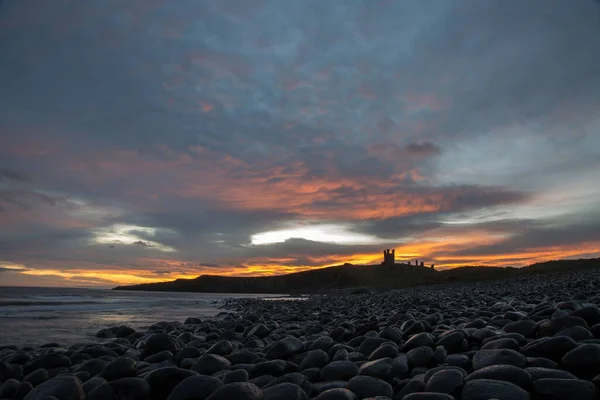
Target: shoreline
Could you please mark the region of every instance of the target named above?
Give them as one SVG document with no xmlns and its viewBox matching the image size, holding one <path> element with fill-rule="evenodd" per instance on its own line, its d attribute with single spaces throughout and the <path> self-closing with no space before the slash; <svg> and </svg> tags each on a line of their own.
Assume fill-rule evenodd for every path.
<svg viewBox="0 0 600 400">
<path fill-rule="evenodd" d="M 597 399 L 600 378 L 600 270 L 588 270 L 521 276 L 500 281 L 432 285 L 370 293 L 310 295 L 299 301 L 247 298 L 229 299 L 224 302 L 223 311 L 210 318 L 189 318 L 184 321 L 160 321 L 141 331 L 125 326 L 102 328 L 97 334 L 102 343 L 49 343 L 39 347 L 0 346 L 0 397 L 30 400 L 67 392 L 80 399 L 120 398 L 190 400 L 200 391 L 209 399 L 348 399 L 380 396 L 384 399 L 517 399 L 558 398 Z M 419 397 L 418 392 L 435 392 L 435 397 Z"/>
</svg>

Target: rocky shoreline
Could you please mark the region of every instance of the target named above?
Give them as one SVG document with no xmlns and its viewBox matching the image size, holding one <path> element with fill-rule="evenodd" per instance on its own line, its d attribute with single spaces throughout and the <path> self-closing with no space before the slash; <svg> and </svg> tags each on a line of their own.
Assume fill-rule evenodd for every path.
<svg viewBox="0 0 600 400">
<path fill-rule="evenodd" d="M 158 322 L 143 332 L 124 326 L 106 328 L 97 333 L 102 343 L 49 343 L 38 348 L 0 345 L 0 399 L 24 400 L 119 399 L 137 400 L 308 399 L 330 400 L 373 399 L 413 400 L 564 399 L 591 400 L 600 398 L 600 269 L 553 274 L 535 275 L 485 283 L 428 286 L 370 294 L 312 296 L 302 301 L 235 299 L 226 302 L 227 311 L 209 319 L 188 318 L 185 322 Z"/>
</svg>

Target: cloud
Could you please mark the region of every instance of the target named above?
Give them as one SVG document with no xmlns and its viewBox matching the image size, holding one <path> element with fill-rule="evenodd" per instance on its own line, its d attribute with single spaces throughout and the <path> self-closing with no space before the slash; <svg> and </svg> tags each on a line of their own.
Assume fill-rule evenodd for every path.
<svg viewBox="0 0 600 400">
<path fill-rule="evenodd" d="M 205 272 L 246 275 L 293 271 L 352 260 L 356 263 L 378 260 L 381 245 L 398 248 L 403 255 L 436 258 L 436 264 L 500 262 L 519 249 L 518 263 L 542 257 L 525 249 L 552 244 L 546 255 L 591 254 L 598 239 L 592 228 L 572 218 L 598 222 L 596 178 L 600 172 L 600 122 L 596 111 L 600 96 L 600 18 L 600 8 L 592 1 L 533 0 L 526 2 L 460 0 L 450 3 L 429 2 L 308 0 L 301 2 L 228 1 L 176 2 L 134 0 L 127 2 L 86 2 L 62 0 L 51 7 L 34 0 L 2 3 L 0 42 L 0 71 L 0 250 L 6 259 L 45 273 L 49 283 L 76 278 L 63 271 L 76 271 L 81 278 L 134 283 L 193 275 Z M 343 226 L 356 235 L 375 237 L 376 243 L 348 246 L 292 238 L 279 244 L 251 246 L 252 235 L 300 226 Z"/>
<path fill-rule="evenodd" d="M 16 171 L 9 169 L 0 169 L 0 181 L 5 180 L 21 182 L 26 182 L 30 181 L 30 177 L 22 172 Z"/>
</svg>

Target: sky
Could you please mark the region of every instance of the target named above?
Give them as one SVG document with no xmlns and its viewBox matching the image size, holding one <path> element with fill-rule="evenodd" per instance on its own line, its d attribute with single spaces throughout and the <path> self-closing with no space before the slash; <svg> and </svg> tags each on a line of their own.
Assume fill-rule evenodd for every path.
<svg viewBox="0 0 600 400">
<path fill-rule="evenodd" d="M 49 286 L 111 286 L 217 274 L 236 276 L 274 275 L 345 263 L 370 264 L 382 262 L 382 248 L 395 248 L 397 261 L 418 259 L 443 269 L 463 265 L 520 266 L 549 259 L 600 257 L 600 1 L 590 0 L 401 0 L 210 0 L 188 1 L 146 0 L 0 0 L 0 285 Z"/>
</svg>

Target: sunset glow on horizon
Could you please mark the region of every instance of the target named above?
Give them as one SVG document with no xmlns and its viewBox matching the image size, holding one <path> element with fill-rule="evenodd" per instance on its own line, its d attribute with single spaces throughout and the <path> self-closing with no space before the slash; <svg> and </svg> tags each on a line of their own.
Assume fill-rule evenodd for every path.
<svg viewBox="0 0 600 400">
<path fill-rule="evenodd" d="M 463 266 L 523 266 L 546 260 L 600 257 L 600 53 L 600 8 L 597 1 L 532 0 L 525 2 L 344 0 L 288 2 L 272 0 L 207 0 L 202 2 L 61 0 L 56 2 L 0 1 L 0 52 L 0 95 L 0 285 L 102 287 L 195 278 L 200 275 L 270 276 L 350 263 L 357 265 L 380 264 L 384 248 L 395 248 L 398 262 L 417 259 L 441 269 Z"/>
</svg>

